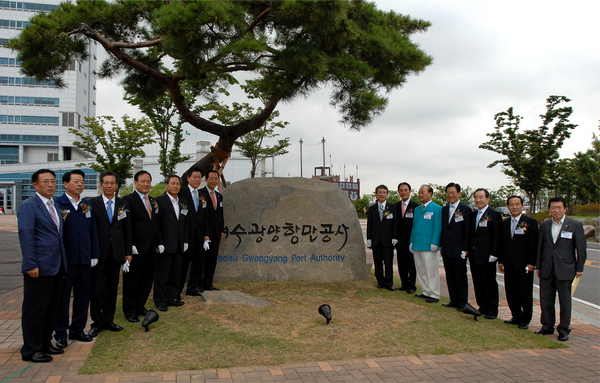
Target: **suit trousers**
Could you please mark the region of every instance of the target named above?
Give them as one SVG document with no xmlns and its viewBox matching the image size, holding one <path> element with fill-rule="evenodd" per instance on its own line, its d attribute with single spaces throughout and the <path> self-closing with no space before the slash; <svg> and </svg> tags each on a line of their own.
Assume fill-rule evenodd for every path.
<svg viewBox="0 0 600 383">
<path fill-rule="evenodd" d="M 21 319 L 23 339 L 23 345 L 20 351 L 22 356 L 26 357 L 51 346 L 52 334 L 56 320 L 60 303 L 64 280 L 64 271 L 61 270 L 57 275 L 51 276 L 41 276 L 37 278 L 32 278 L 28 275 L 24 273 L 24 283 L 22 313 Z"/>
<path fill-rule="evenodd" d="M 64 282 L 59 309 L 55 326 L 55 339 L 63 339 L 67 337 L 67 328 L 69 331 L 69 335 L 74 335 L 83 334 L 85 328 L 87 323 L 88 311 L 90 302 L 91 288 L 91 265 L 68 265 Z M 69 325 L 69 311 L 71 292 L 73 293 L 73 302 L 71 322 Z"/>
<path fill-rule="evenodd" d="M 156 268 L 154 280 L 154 289 L 153 300 L 156 306 L 166 306 L 167 303 L 180 298 L 180 282 L 181 274 L 182 254 L 178 252 L 174 253 L 164 253 L 156 255 Z"/>
<path fill-rule="evenodd" d="M 556 320 L 555 307 L 556 293 L 558 292 L 560 307 L 560 322 L 557 328 L 558 332 L 568 334 L 571 320 L 572 299 L 571 298 L 571 288 L 572 280 L 563 281 L 556 278 L 553 267 L 549 278 L 540 278 L 540 295 L 541 317 L 541 322 L 544 329 L 553 330 Z"/>
<path fill-rule="evenodd" d="M 90 314 L 93 321 L 92 327 L 103 328 L 109 324 L 114 322 L 118 291 L 119 280 L 122 263 L 115 261 L 112 255 L 112 249 L 110 249 L 107 259 L 98 263 L 91 271 L 92 281 L 92 291 L 90 305 Z"/>
<path fill-rule="evenodd" d="M 479 305 L 479 310 L 483 315 L 498 316 L 499 296 L 498 286 L 496 278 L 496 262 L 488 262 L 484 264 L 477 264 L 471 261 L 470 265 L 473 282 L 477 304 Z"/>
<path fill-rule="evenodd" d="M 417 279 L 422 288 L 424 295 L 431 298 L 440 299 L 439 261 L 439 252 L 423 251 L 414 251 L 414 256 L 417 273 Z"/>
<path fill-rule="evenodd" d="M 149 252 L 144 254 L 137 254 L 132 256 L 132 260 L 129 272 L 123 274 L 123 300 L 122 298 L 123 311 L 126 317 L 136 316 L 144 311 L 146 302 L 152 289 L 154 279 L 155 261 L 155 252 Z"/>
<path fill-rule="evenodd" d="M 466 260 L 459 257 L 453 257 L 443 256 L 443 260 L 449 294 L 451 302 L 457 304 L 459 308 L 464 307 L 468 301 L 468 282 Z"/>
<path fill-rule="evenodd" d="M 202 283 L 204 290 L 210 290 L 213 286 L 213 281 L 216 268 L 217 265 L 218 253 L 220 242 L 220 236 L 217 238 L 210 237 L 211 242 L 208 244 L 210 245 L 209 250 L 205 252 L 203 267 L 203 278 Z"/>
<path fill-rule="evenodd" d="M 385 288 L 391 288 L 393 285 L 393 263 L 394 247 L 386 247 L 379 245 L 372 247 L 373 256 L 375 271 L 375 275 L 379 286 Z"/>
<path fill-rule="evenodd" d="M 398 244 L 396 245 L 397 257 L 397 263 L 399 274 L 401 281 L 401 285 L 407 289 L 416 289 L 416 284 L 417 276 L 415 262 L 413 253 L 409 249 L 408 245 L 404 246 Z"/>
<path fill-rule="evenodd" d="M 186 252 L 182 253 L 181 266 L 181 271 L 179 281 L 179 293 L 183 292 L 186 280 L 188 277 L 191 262 L 191 258 L 196 250 L 194 245 L 190 239 L 189 247 Z"/>
<path fill-rule="evenodd" d="M 534 272 L 530 272 L 526 273 L 524 269 L 520 270 L 515 269 L 513 265 L 505 267 L 504 274 L 505 291 L 508 304 L 511 311 L 512 317 L 518 324 L 529 324 L 532 318 L 533 308 L 533 290 Z"/>
<path fill-rule="evenodd" d="M 199 288 L 203 288 L 203 272 L 205 257 L 205 252 L 203 248 L 203 243 L 199 243 L 198 245 L 193 248 L 191 248 L 186 252 L 190 254 L 189 274 L 188 281 L 186 289 L 186 293 L 193 293 Z"/>
</svg>

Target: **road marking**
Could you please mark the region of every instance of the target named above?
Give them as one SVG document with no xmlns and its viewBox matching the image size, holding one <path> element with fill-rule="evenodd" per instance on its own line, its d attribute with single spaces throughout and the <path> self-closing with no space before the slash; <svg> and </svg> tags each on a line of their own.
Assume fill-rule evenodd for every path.
<svg viewBox="0 0 600 383">
<path fill-rule="evenodd" d="M 596 268 L 600 268 L 600 261 L 597 261 L 588 259 L 585 263 L 585 266 L 595 267 Z"/>
</svg>

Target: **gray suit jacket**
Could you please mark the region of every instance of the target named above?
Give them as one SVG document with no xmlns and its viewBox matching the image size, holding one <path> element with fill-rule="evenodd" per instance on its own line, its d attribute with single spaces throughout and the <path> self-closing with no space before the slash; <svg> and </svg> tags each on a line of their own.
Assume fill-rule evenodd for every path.
<svg viewBox="0 0 600 383">
<path fill-rule="evenodd" d="M 540 226 L 537 259 L 537 267 L 540 271 L 540 278 L 549 278 L 553 269 L 557 279 L 565 281 L 574 279 L 576 272 L 583 272 L 585 261 L 587 257 L 586 244 L 585 236 L 582 224 L 566 216 L 555 244 L 552 238 L 552 219 L 542 222 Z"/>
</svg>

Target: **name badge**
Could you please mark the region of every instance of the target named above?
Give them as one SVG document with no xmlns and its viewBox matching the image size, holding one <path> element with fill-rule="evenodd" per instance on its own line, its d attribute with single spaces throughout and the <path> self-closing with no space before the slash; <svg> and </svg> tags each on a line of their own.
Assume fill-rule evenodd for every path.
<svg viewBox="0 0 600 383">
<path fill-rule="evenodd" d="M 487 221 L 480 221 L 478 225 L 480 227 L 487 227 Z"/>
<path fill-rule="evenodd" d="M 202 204 L 202 208 L 206 208 L 207 205 L 206 202 Z"/>
<path fill-rule="evenodd" d="M 426 212 L 424 216 L 424 220 L 425 219 L 431 220 L 433 215 L 433 212 Z"/>
<path fill-rule="evenodd" d="M 410 212 L 412 213 L 405 213 L 405 218 L 414 218 L 414 213 Z"/>
<path fill-rule="evenodd" d="M 393 219 L 393 215 L 391 212 L 389 215 L 388 213 L 387 219 Z"/>
<path fill-rule="evenodd" d="M 221 201 L 219 205 L 222 209 L 223 206 L 223 204 Z"/>
<path fill-rule="evenodd" d="M 515 235 L 524 235 L 525 233 L 523 228 L 516 228 L 514 232 Z"/>
<path fill-rule="evenodd" d="M 92 217 L 91 215 L 91 211 L 87 211 L 85 216 L 86 218 L 90 218 Z"/>
<path fill-rule="evenodd" d="M 570 232 L 561 232 L 561 238 L 572 239 L 572 234 L 574 233 Z"/>
<path fill-rule="evenodd" d="M 121 212 L 123 213 L 118 214 L 118 220 L 121 220 L 127 217 L 127 216 L 126 212 Z"/>
<path fill-rule="evenodd" d="M 457 217 L 455 215 L 455 222 L 460 222 L 464 220 L 464 218 L 462 215 Z"/>
<path fill-rule="evenodd" d="M 186 215 L 188 214 L 188 210 L 187 209 L 183 209 L 182 211 L 181 209 L 181 214 L 185 216 Z"/>
<path fill-rule="evenodd" d="M 159 208 L 157 206 L 154 212 L 156 214 L 160 213 L 159 212 Z"/>
</svg>

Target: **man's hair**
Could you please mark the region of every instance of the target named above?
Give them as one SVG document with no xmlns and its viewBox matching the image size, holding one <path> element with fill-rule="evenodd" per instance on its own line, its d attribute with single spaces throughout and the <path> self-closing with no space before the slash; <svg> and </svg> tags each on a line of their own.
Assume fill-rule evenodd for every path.
<svg viewBox="0 0 600 383">
<path fill-rule="evenodd" d="M 191 177 L 194 172 L 199 172 L 202 178 L 202 172 L 200 168 L 196 167 L 191 167 L 187 172 L 187 177 Z"/>
<path fill-rule="evenodd" d="M 518 198 L 520 201 L 522 206 L 524 203 L 524 201 L 522 197 L 516 195 L 512 195 L 508 197 L 506 201 L 506 204 L 509 205 L 509 203 L 510 199 L 514 198 Z"/>
<path fill-rule="evenodd" d="M 398 184 L 397 190 L 399 190 L 402 185 L 406 185 L 408 188 L 410 192 L 411 188 L 410 184 L 409 184 L 406 182 L 402 182 Z"/>
<path fill-rule="evenodd" d="M 208 178 L 210 173 L 214 173 L 218 175 L 216 176 L 219 177 L 219 175 L 218 171 L 214 169 L 210 169 L 209 171 L 208 169 L 206 176 L 205 174 L 205 178 Z"/>
<path fill-rule="evenodd" d="M 170 174 L 165 177 L 165 185 L 169 183 L 172 178 L 177 178 L 181 183 L 181 179 L 178 175 Z"/>
<path fill-rule="evenodd" d="M 152 181 L 152 177 L 150 173 L 149 172 L 144 170 L 139 170 L 134 176 L 134 181 L 138 181 L 139 177 L 144 174 L 150 175 L 149 176 L 151 181 Z"/>
<path fill-rule="evenodd" d="M 55 178 L 56 176 L 55 172 L 49 169 L 40 169 L 38 170 L 32 174 L 32 183 L 37 183 L 38 179 L 40 174 L 47 173 L 51 173 Z"/>
<path fill-rule="evenodd" d="M 71 175 L 74 174 L 82 176 L 83 179 L 85 179 L 85 174 L 82 170 L 76 169 L 75 170 L 69 171 L 64 174 L 62 178 L 62 181 L 67 183 L 70 182 L 71 178 Z"/>
<path fill-rule="evenodd" d="M 445 192 L 447 192 L 450 187 L 455 187 L 457 192 L 461 193 L 461 188 L 459 184 L 451 182 L 445 188 Z"/>
<path fill-rule="evenodd" d="M 557 196 L 550 198 L 548 204 L 548 209 L 550 209 L 550 206 L 552 202 L 560 202 L 562 203 L 564 208 L 567 208 L 567 204 L 566 200 L 563 197 Z"/>
<path fill-rule="evenodd" d="M 118 185 L 119 183 L 119 179 L 117 175 L 117 174 L 112 171 L 105 171 L 101 173 L 99 177 L 100 183 L 103 183 L 104 178 L 107 176 L 113 176 L 115 177 L 115 181 Z"/>
<path fill-rule="evenodd" d="M 477 192 L 482 191 L 485 193 L 485 197 L 488 198 L 489 198 L 489 191 L 483 188 L 479 188 L 475 190 L 474 194 L 474 196 Z"/>
<path fill-rule="evenodd" d="M 382 184 L 378 186 L 377 186 L 375 190 L 376 195 L 378 191 L 378 189 L 381 189 L 379 188 L 384 189 L 385 189 L 387 193 L 388 191 L 389 193 L 388 187 Z"/>
<path fill-rule="evenodd" d="M 432 194 L 433 196 L 433 190 L 432 186 L 427 184 L 423 184 L 422 186 L 421 184 L 421 188 L 423 186 L 427 186 L 428 188 L 428 192 Z"/>
</svg>

